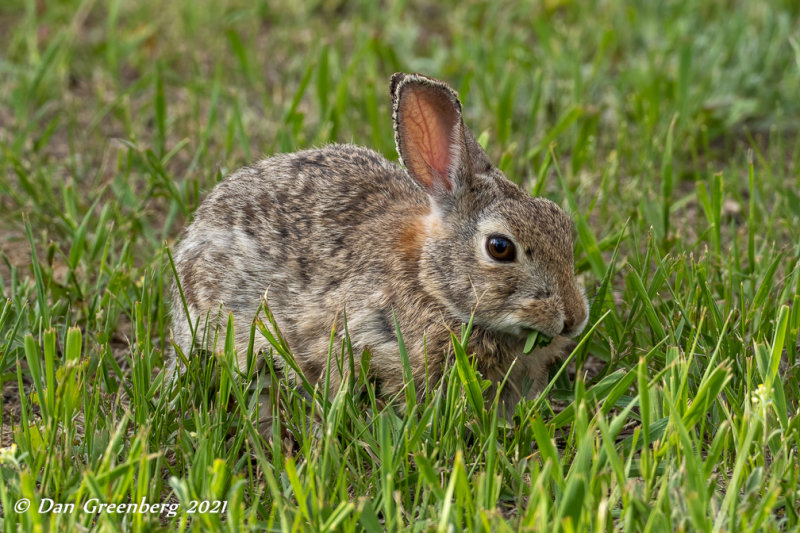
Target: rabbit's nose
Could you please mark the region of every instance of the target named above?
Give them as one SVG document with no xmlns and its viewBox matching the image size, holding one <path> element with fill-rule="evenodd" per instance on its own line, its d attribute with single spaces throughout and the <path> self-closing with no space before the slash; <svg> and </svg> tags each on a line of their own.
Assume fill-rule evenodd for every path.
<svg viewBox="0 0 800 533">
<path fill-rule="evenodd" d="M 573 335 L 572 331 L 574 328 L 576 321 L 570 316 L 565 316 L 563 323 L 563 327 L 560 335 L 570 337 Z"/>
<path fill-rule="evenodd" d="M 581 308 L 576 312 L 567 312 L 565 313 L 561 335 L 567 337 L 574 337 L 581 333 L 586 324 L 587 316 L 587 312 L 585 308 Z"/>
</svg>

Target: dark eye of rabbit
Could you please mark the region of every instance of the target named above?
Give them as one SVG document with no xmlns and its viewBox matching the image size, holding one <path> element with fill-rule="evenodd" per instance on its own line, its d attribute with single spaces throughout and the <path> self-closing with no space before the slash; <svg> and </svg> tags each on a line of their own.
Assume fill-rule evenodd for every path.
<svg viewBox="0 0 800 533">
<path fill-rule="evenodd" d="M 489 255 L 495 259 L 502 262 L 510 262 L 514 260 L 516 255 L 514 243 L 502 236 L 493 235 L 488 237 L 486 245 Z"/>
</svg>

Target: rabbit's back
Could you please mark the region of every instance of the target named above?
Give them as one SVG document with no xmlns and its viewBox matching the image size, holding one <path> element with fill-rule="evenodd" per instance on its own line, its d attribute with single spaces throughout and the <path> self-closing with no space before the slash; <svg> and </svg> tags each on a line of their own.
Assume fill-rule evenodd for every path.
<svg viewBox="0 0 800 533">
<path fill-rule="evenodd" d="M 342 308 L 346 299 L 366 299 L 386 282 L 388 252 L 383 241 L 403 218 L 428 209 L 428 197 L 402 170 L 372 150 L 348 145 L 332 145 L 322 148 L 275 156 L 241 169 L 219 184 L 196 211 L 195 218 L 175 252 L 175 263 L 192 326 L 180 304 L 174 307 L 173 333 L 177 344 L 186 352 L 192 344 L 192 329 L 196 321 L 195 344 L 216 352 L 223 344 L 222 332 L 214 341 L 215 328 L 205 327 L 207 316 L 209 324 L 223 328 L 229 311 L 233 313 L 236 327 L 236 344 L 241 356 L 249 341 L 249 329 L 266 289 L 280 327 L 300 356 L 317 348 L 297 344 L 329 337 L 333 310 Z M 266 341 L 257 335 L 257 348 Z"/>
</svg>

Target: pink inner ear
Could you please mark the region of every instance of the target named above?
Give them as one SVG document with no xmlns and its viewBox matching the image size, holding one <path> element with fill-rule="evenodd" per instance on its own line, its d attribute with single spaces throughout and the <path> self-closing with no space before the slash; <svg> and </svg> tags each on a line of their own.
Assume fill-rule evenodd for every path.
<svg viewBox="0 0 800 533">
<path fill-rule="evenodd" d="M 451 183 L 448 178 L 451 165 L 453 133 L 459 117 L 457 111 L 447 95 L 436 89 L 422 86 L 407 87 L 400 104 L 401 132 L 405 146 L 402 155 L 405 164 L 414 177 L 424 182 L 425 188 L 431 188 L 437 183 L 444 186 L 447 190 L 451 190 Z"/>
</svg>

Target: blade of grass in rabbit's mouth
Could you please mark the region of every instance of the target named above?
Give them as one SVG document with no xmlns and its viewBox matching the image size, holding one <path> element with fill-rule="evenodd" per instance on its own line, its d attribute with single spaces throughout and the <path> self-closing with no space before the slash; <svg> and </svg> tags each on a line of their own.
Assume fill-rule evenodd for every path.
<svg viewBox="0 0 800 533">
<path fill-rule="evenodd" d="M 552 338 L 545 335 L 537 330 L 530 330 L 523 350 L 525 354 L 529 354 L 534 348 L 541 348 L 545 347 L 551 343 Z"/>
</svg>

